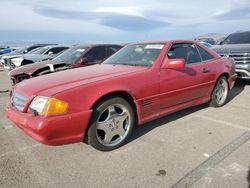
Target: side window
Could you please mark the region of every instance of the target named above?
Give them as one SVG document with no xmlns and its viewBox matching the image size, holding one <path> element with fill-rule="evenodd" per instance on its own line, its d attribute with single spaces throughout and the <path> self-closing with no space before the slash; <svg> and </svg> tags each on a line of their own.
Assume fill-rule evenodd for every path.
<svg viewBox="0 0 250 188">
<path fill-rule="evenodd" d="M 119 46 L 107 46 L 106 49 L 106 58 L 110 57 L 112 55 L 121 49 L 121 47 Z"/>
<path fill-rule="evenodd" d="M 191 43 L 175 43 L 177 44 L 173 44 L 169 51 L 167 55 L 169 59 L 172 59 L 181 58 L 185 59 L 186 63 L 186 64 L 190 64 L 197 63 L 201 62 L 201 59 L 197 49 L 195 45 Z"/>
<path fill-rule="evenodd" d="M 214 59 L 214 57 L 201 47 L 199 46 L 197 46 L 197 47 L 202 59 L 202 61 L 208 61 L 209 60 Z"/>
<path fill-rule="evenodd" d="M 90 50 L 86 55 L 87 59 L 88 57 L 88 62 L 91 63 L 98 61 L 101 61 L 105 59 L 105 47 L 103 46 L 97 46 L 99 47 L 95 47 Z"/>
<path fill-rule="evenodd" d="M 52 48 L 45 53 L 48 54 L 49 52 L 53 52 L 53 54 L 57 54 L 66 49 L 68 48 L 66 47 L 54 47 L 56 48 Z"/>
</svg>

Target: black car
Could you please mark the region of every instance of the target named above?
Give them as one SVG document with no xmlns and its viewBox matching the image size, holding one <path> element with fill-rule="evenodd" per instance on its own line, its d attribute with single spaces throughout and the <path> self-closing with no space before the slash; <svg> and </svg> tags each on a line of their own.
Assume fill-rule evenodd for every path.
<svg viewBox="0 0 250 188">
<path fill-rule="evenodd" d="M 237 77 L 243 79 L 250 79 L 250 31 L 247 31 L 243 32 L 238 32 L 230 34 L 225 40 L 220 43 L 220 45 L 214 46 L 211 48 L 215 51 L 222 56 L 233 58 L 235 62 Z"/>
</svg>

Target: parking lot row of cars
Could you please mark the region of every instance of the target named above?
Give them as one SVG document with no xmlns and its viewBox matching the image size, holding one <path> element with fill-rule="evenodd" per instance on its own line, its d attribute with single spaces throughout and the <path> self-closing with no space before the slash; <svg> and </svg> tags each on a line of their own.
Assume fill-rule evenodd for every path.
<svg viewBox="0 0 250 188">
<path fill-rule="evenodd" d="M 75 68 L 100 63 L 119 50 L 123 46 L 115 44 L 103 44 L 83 45 L 79 45 L 67 46 L 63 45 L 41 44 L 37 44 L 24 48 L 8 54 L 1 57 L 1 62 L 5 68 L 11 70 L 9 74 L 11 80 L 13 85 L 14 85 L 25 79 L 29 79 L 30 78 L 71 68 Z"/>
<path fill-rule="evenodd" d="M 90 66 L 58 72 L 53 74 L 49 74 L 23 81 L 15 86 L 9 98 L 9 104 L 6 109 L 7 117 L 11 120 L 28 135 L 42 143 L 52 145 L 68 144 L 84 140 L 97 149 L 104 151 L 116 149 L 125 143 L 131 134 L 134 126 L 139 125 L 170 113 L 192 106 L 208 102 L 211 106 L 218 107 L 225 105 L 229 91 L 233 86 L 236 79 L 234 60 L 222 57 L 206 46 L 198 42 L 187 40 L 172 40 L 170 41 L 162 41 L 142 42 L 129 44 L 124 47 L 112 44 L 107 45 L 73 46 L 53 59 L 54 63 L 71 59 L 71 55 L 78 58 L 75 64 L 89 64 Z M 64 67 L 57 67 L 56 64 L 45 62 L 49 72 L 53 72 L 56 68 L 67 69 Z M 8 75 L 13 76 L 16 70 L 33 65 L 38 65 L 44 62 L 29 64 L 13 70 Z M 104 61 L 100 63 L 96 60 Z"/>
<path fill-rule="evenodd" d="M 7 116 L 29 135 L 40 142 L 51 145 L 67 144 L 85 140 L 91 145 L 97 149 L 105 151 L 116 149 L 127 141 L 135 125 L 144 123 L 173 112 L 192 106 L 208 102 L 212 107 L 220 107 L 226 103 L 228 94 L 234 85 L 237 72 L 240 77 L 240 71 L 235 70 L 235 66 L 248 64 L 248 53 L 244 52 L 243 61 L 237 62 L 237 58 L 232 59 L 230 55 L 238 52 L 232 52 L 233 49 L 241 49 L 242 44 L 235 44 L 235 38 L 243 36 L 245 41 L 250 32 L 230 34 L 221 45 L 210 48 L 198 42 L 187 40 L 155 41 L 134 43 L 123 46 L 114 44 L 78 45 L 68 47 L 60 45 L 45 45 L 37 49 L 33 49 L 32 53 L 39 51 L 46 51 L 47 55 L 55 54 L 55 57 L 44 61 L 28 63 L 18 68 L 11 70 L 9 74 L 15 86 L 11 94 L 7 111 Z M 55 48 L 63 48 L 60 53 L 51 53 L 50 49 Z M 62 70 L 80 67 L 92 64 L 92 66 L 65 71 Z M 13 58 L 21 58 L 21 66 L 27 54 Z M 218 54 L 213 50 L 223 51 L 223 54 Z M 19 65 L 15 61 L 11 60 L 12 64 Z M 33 77 L 39 77 L 24 81 Z M 54 74 L 48 73 L 59 72 Z M 50 74 L 45 76 L 39 75 Z M 22 81 L 22 84 L 17 84 Z"/>
<path fill-rule="evenodd" d="M 0 53 L 0 65 L 3 65 L 7 70 L 12 70 L 9 75 L 13 85 L 25 79 L 34 77 L 67 69 L 85 66 L 100 63 L 123 47 L 122 45 L 115 44 L 111 44 L 73 45 L 74 46 L 51 44 L 34 44 L 26 47 L 13 50 L 9 48 L 3 48 L 5 51 L 4 55 Z M 238 32 L 232 34 L 227 37 L 216 46 L 213 40 L 209 38 L 205 40 L 198 41 L 215 51 L 222 56 L 233 58 L 236 64 L 236 71 L 239 78 L 250 79 L 250 32 Z"/>
</svg>

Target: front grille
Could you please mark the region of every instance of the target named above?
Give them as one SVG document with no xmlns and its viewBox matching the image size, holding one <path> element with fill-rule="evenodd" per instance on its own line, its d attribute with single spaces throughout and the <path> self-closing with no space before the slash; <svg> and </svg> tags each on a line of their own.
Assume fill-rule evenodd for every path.
<svg viewBox="0 0 250 188">
<path fill-rule="evenodd" d="M 233 58 L 236 64 L 241 64 L 250 63 L 250 53 L 231 53 L 229 54 L 219 54 L 223 57 L 226 57 L 224 56 L 228 57 Z"/>
<path fill-rule="evenodd" d="M 29 99 L 28 97 L 17 92 L 13 92 L 12 95 L 11 100 L 12 106 L 16 108 L 20 111 L 23 111 L 24 108 Z"/>
</svg>

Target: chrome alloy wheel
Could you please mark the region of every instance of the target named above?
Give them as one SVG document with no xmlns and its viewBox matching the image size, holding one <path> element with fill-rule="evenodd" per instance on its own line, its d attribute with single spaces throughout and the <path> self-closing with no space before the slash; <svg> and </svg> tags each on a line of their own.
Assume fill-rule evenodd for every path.
<svg viewBox="0 0 250 188">
<path fill-rule="evenodd" d="M 97 120 L 96 127 L 96 133 L 97 139 L 99 143 L 105 146 L 115 146 L 122 142 L 126 137 L 131 127 L 131 115 L 128 109 L 124 105 L 120 104 L 116 104 L 108 106 L 105 110 L 103 110 L 100 114 L 100 115 Z"/>
<path fill-rule="evenodd" d="M 218 105 L 222 105 L 226 100 L 228 95 L 228 84 L 226 80 L 224 79 L 220 79 L 216 86 L 215 91 L 215 93 L 216 101 Z"/>
</svg>

